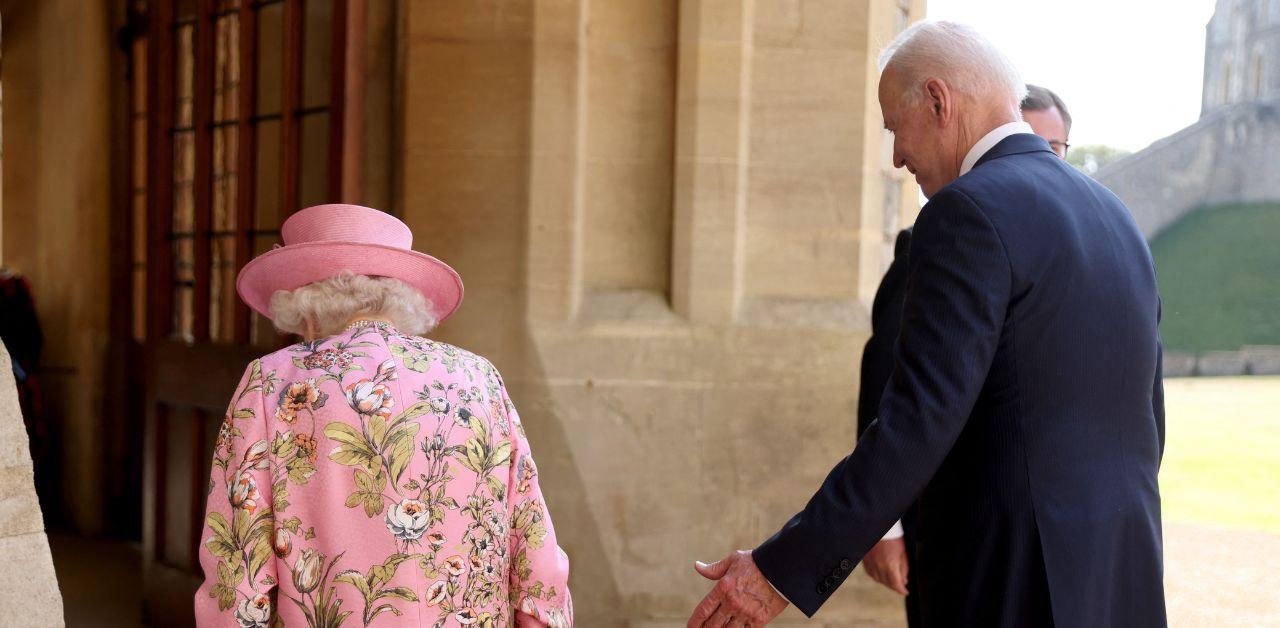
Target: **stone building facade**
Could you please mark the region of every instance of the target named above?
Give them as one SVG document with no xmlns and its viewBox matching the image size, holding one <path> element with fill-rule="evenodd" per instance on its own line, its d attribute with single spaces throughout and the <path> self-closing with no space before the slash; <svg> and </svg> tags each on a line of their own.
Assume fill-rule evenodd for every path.
<svg viewBox="0 0 1280 628">
<path fill-rule="evenodd" d="M 1202 104 L 1202 117 L 1217 108 L 1235 103 L 1280 97 L 1280 0 L 1218 0 L 1214 15 L 1206 27 L 1206 42 Z"/>
<path fill-rule="evenodd" d="M 366 186 L 353 198 L 400 215 L 416 233 L 415 248 L 452 263 L 467 284 L 466 302 L 436 336 L 487 356 L 502 370 L 530 435 L 557 530 L 574 564 L 572 585 L 582 626 L 680 626 L 707 587 L 691 565 L 758 542 L 800 508 L 829 468 L 853 446 L 859 355 L 869 332 L 869 304 L 892 251 L 893 236 L 919 211 L 915 183 L 893 168 L 877 102 L 876 53 L 903 27 L 924 15 L 924 0 L 365 0 L 368 39 L 364 129 L 363 166 Z M 3 256 L 47 295 L 38 302 L 49 337 L 50 414 L 64 440 L 63 499 L 73 526 L 90 534 L 109 530 L 103 471 L 143 439 L 99 419 L 110 408 L 130 407 L 128 382 L 117 374 L 130 329 L 113 318 L 111 253 L 122 228 L 109 217 L 130 171 L 118 155 L 125 127 L 119 103 L 123 76 L 110 33 L 123 19 L 122 1 L 0 2 L 8 32 L 10 11 L 24 14 L 24 47 L 5 57 Z M 844 626 L 900 620 L 901 600 L 860 576 L 851 579 L 812 625 Z"/>
<path fill-rule="evenodd" d="M 1280 200 L 1280 162 L 1274 158 L 1280 138 L 1280 0 L 1219 0 L 1214 15 L 1207 26 L 1201 118 L 1196 123 L 1098 171 L 1095 177 L 1124 200 L 1148 239 L 1196 208 L 1236 202 L 1263 202 Z"/>
</svg>

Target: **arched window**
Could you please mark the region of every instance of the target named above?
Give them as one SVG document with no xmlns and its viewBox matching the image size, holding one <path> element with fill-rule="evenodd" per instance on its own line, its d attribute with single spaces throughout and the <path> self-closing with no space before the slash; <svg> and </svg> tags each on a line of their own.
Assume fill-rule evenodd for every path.
<svg viewBox="0 0 1280 628">
<path fill-rule="evenodd" d="M 1229 104 L 1231 100 L 1232 68 L 1231 60 L 1228 58 L 1223 61 L 1223 67 L 1220 80 L 1221 90 L 1221 95 L 1220 104 Z"/>
<path fill-rule="evenodd" d="M 1254 55 L 1253 82 L 1253 93 L 1255 98 L 1263 95 L 1265 84 L 1265 59 L 1261 50 L 1257 50 Z"/>
</svg>

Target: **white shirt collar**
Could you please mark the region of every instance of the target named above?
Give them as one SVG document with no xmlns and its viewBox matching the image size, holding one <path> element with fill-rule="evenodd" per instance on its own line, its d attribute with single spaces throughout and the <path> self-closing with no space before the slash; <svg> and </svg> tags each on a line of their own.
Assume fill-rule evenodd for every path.
<svg viewBox="0 0 1280 628">
<path fill-rule="evenodd" d="M 962 176 L 968 173 L 982 157 L 1000 142 L 1011 135 L 1023 133 L 1033 133 L 1031 126 L 1024 121 L 1019 120 L 1002 125 L 994 129 L 981 138 L 967 153 L 962 163 L 959 175 Z"/>
</svg>

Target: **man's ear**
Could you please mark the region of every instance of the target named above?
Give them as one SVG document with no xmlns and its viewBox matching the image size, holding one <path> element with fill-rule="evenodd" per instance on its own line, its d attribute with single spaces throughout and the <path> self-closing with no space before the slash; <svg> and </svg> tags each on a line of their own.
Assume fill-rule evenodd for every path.
<svg viewBox="0 0 1280 628">
<path fill-rule="evenodd" d="M 940 126 L 945 126 L 950 122 L 951 114 L 951 94 L 945 83 L 938 78 L 929 78 L 924 85 L 926 101 L 930 114 Z"/>
</svg>

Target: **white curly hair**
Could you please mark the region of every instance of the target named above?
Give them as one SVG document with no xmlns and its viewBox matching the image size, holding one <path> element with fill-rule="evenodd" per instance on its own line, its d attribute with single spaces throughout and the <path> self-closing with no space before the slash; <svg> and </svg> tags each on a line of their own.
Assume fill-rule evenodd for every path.
<svg viewBox="0 0 1280 628">
<path fill-rule="evenodd" d="M 269 303 L 275 327 L 282 332 L 306 336 L 311 331 L 319 337 L 331 336 L 341 332 L 351 320 L 364 316 L 389 319 L 399 331 L 412 335 L 424 335 L 436 327 L 438 320 L 433 304 L 420 292 L 404 282 L 394 278 L 366 276 L 343 270 L 340 274 L 288 291 L 281 290 L 274 293 Z M 314 329 L 308 329 L 308 322 L 314 323 Z"/>
<path fill-rule="evenodd" d="M 1027 95 L 1027 89 L 1019 71 L 1009 58 L 973 27 L 949 21 L 920 21 L 907 28 L 882 50 L 878 60 L 878 67 L 882 72 L 891 65 L 902 79 L 904 101 L 911 106 L 919 100 L 924 82 L 931 78 L 941 78 L 955 91 L 984 101 L 998 95 L 1008 100 L 1014 110 Z"/>
</svg>

